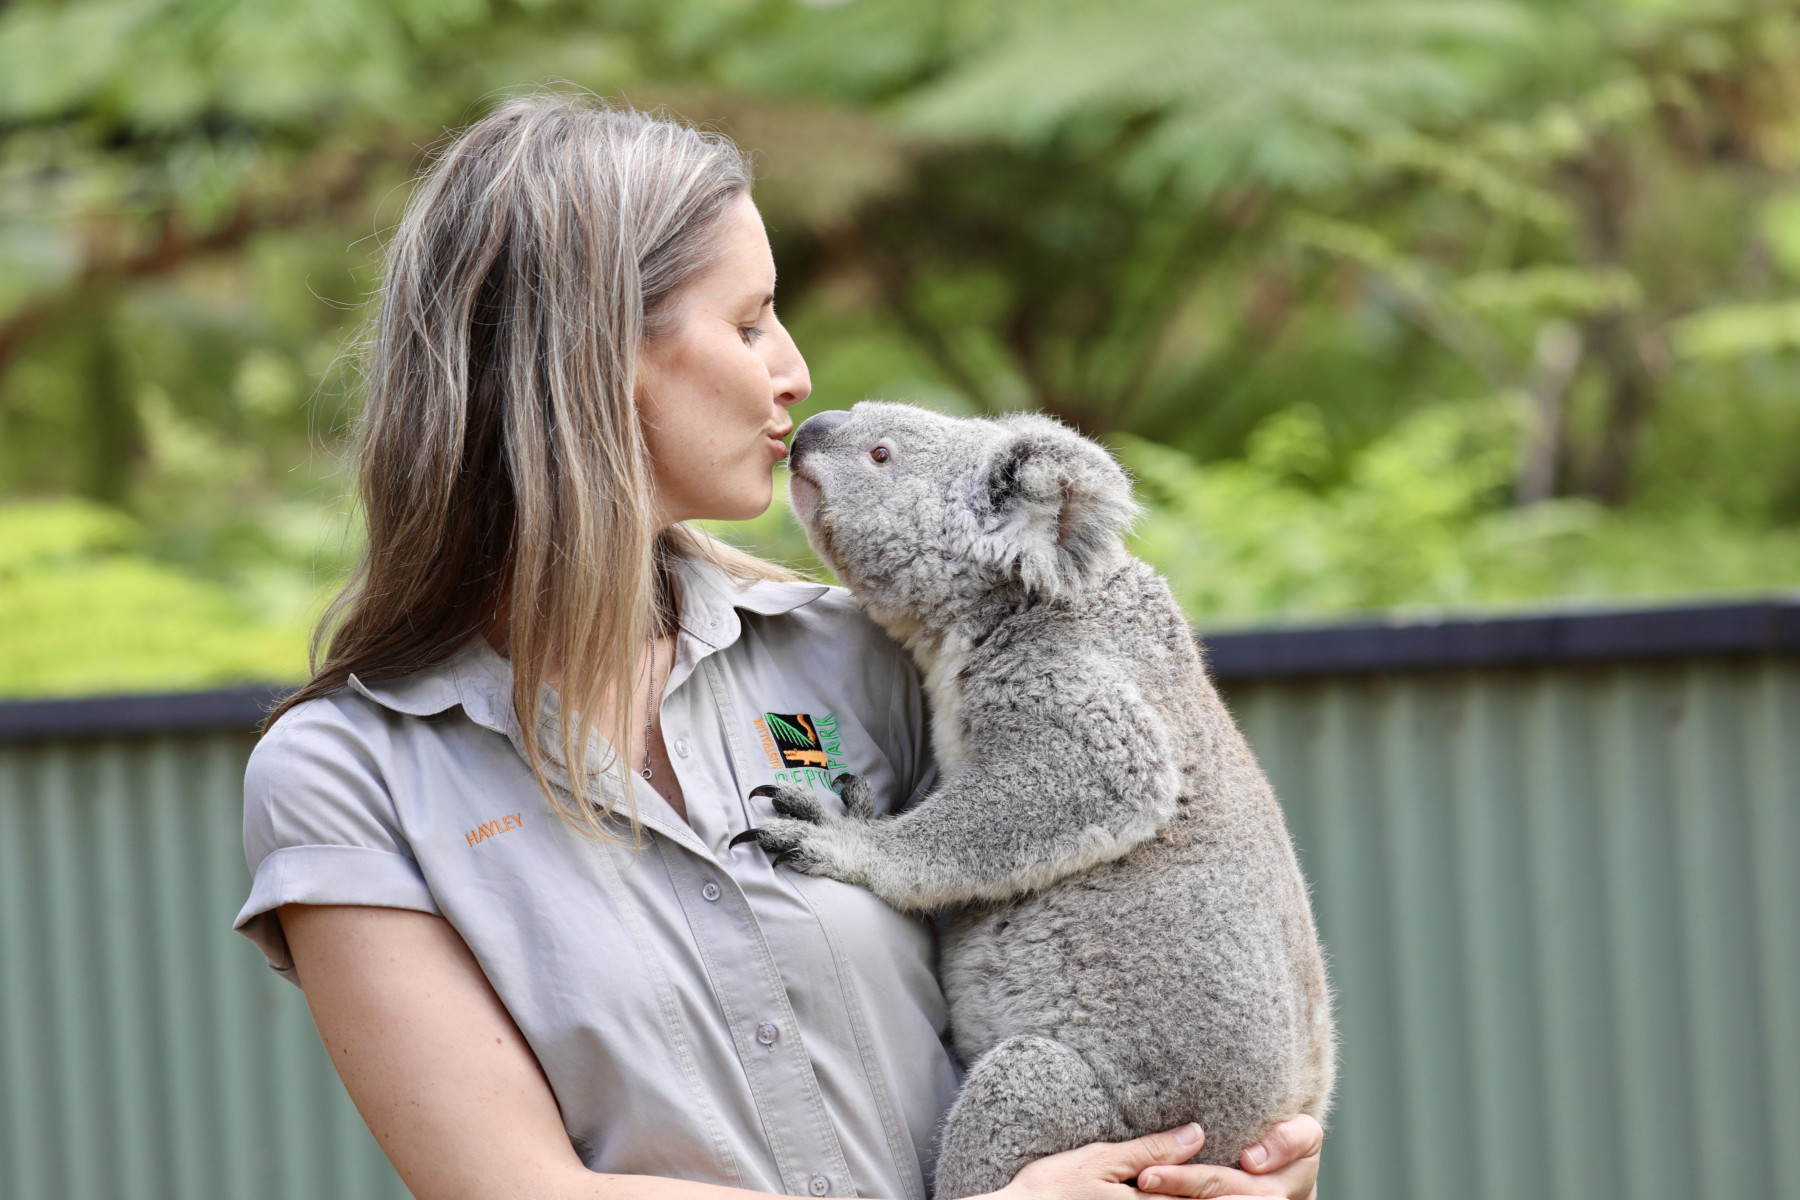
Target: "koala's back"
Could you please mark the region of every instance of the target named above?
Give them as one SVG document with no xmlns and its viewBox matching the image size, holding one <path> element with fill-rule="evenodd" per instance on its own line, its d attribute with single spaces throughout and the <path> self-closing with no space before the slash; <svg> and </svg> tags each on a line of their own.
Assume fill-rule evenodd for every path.
<svg viewBox="0 0 1800 1200">
<path fill-rule="evenodd" d="M 1050 692 L 1039 703 L 1091 704 L 1107 688 L 1132 696 L 1131 719 L 1147 724 L 1133 740 L 1095 730 L 1094 775 L 1069 779 L 1069 805 L 1117 784 L 1119 745 L 1171 761 L 1141 764 L 1146 779 L 1171 769 L 1179 771 L 1179 801 L 1156 837 L 1128 853 L 1005 903 L 967 908 L 947 928 L 943 971 L 958 1052 L 971 1063 L 1004 1039 L 1025 1033 L 1049 1037 L 1077 1051 L 1099 1075 L 1134 1135 L 1197 1120 L 1208 1130 L 1205 1161 L 1230 1162 L 1280 1117 L 1302 1112 L 1322 1117 L 1330 1097 L 1333 1056 L 1327 984 L 1305 890 L 1277 801 L 1208 678 L 1187 623 L 1162 580 L 1136 562 L 1083 605 L 1036 611 L 970 656 L 960 672 L 958 712 L 965 740 L 989 744 L 983 726 L 1011 719 L 1021 689 Z"/>
</svg>

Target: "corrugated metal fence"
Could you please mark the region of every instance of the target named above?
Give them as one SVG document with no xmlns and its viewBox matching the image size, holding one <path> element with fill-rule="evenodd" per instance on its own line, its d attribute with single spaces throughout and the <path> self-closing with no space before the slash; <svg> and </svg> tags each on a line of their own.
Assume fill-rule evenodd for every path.
<svg viewBox="0 0 1800 1200">
<path fill-rule="evenodd" d="M 1333 964 L 1342 1042 L 1341 1082 L 1322 1186 L 1328 1200 L 1465 1197 L 1800 1198 L 1800 606 L 1778 605 L 1230 635 L 1210 639 L 1215 668 L 1288 809 Z M 0 707 L 0 1196 L 13 1199 L 404 1196 L 332 1074 L 298 992 L 274 977 L 228 925 L 248 886 L 239 844 L 239 784 L 256 692 Z"/>
<path fill-rule="evenodd" d="M 0 745 L 0 1195 L 9 1200 L 193 1200 L 271 1198 L 306 1200 L 407 1195 L 350 1104 L 323 1051 L 300 993 L 268 970 L 252 946 L 229 929 L 249 887 L 241 843 L 242 771 L 252 740 L 242 733 L 170 734 Z"/>
</svg>

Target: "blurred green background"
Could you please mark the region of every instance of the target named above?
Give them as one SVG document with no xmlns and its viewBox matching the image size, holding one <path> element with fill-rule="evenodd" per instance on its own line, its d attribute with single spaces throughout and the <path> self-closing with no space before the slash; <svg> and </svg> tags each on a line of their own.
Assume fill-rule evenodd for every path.
<svg viewBox="0 0 1800 1200">
<path fill-rule="evenodd" d="M 308 628 L 358 547 L 342 454 L 357 406 L 357 353 L 384 239 L 433 143 L 520 89 L 581 88 L 726 130 L 752 151 L 781 274 L 781 308 L 814 369 L 813 412 L 875 395 L 969 413 L 1039 407 L 1109 441 L 1138 478 L 1147 507 L 1136 541 L 1207 627 L 1378 609 L 1455 609 L 1764 592 L 1800 583 L 1800 6 L 1756 0 L 992 0 L 512 0 L 17 0 L 0 8 L 0 695 L 50 695 L 302 678 Z M 811 558 L 781 505 L 731 537 L 806 567 Z"/>
</svg>

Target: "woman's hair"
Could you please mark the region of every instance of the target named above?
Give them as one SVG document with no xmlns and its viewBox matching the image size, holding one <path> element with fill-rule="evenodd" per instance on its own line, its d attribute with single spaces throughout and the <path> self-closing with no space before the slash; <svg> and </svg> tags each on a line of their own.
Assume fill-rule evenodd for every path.
<svg viewBox="0 0 1800 1200">
<path fill-rule="evenodd" d="M 705 556 L 741 580 L 792 576 L 685 526 L 655 529 L 652 471 L 634 400 L 640 346 L 665 332 L 673 296 L 717 259 L 721 215 L 752 183 L 743 154 L 725 137 L 631 110 L 558 98 L 515 99 L 453 138 L 422 177 L 389 247 L 377 322 L 367 353 L 367 395 L 358 435 L 358 487 L 369 538 L 360 565 L 313 635 L 313 678 L 269 716 L 343 687 L 353 672 L 366 681 L 404 676 L 442 662 L 477 634 L 501 637 L 513 668 L 513 701 L 529 766 L 549 797 L 539 695 L 552 668 L 558 674 L 560 761 L 567 765 L 574 801 L 555 806 L 575 827 L 605 838 L 610 801 L 592 791 L 590 768 L 628 770 L 630 716 L 640 654 L 652 633 L 673 617 L 667 565 L 674 556 Z M 597 712 L 609 707 L 614 717 L 602 731 L 616 752 L 590 765 L 587 732 Z"/>
</svg>

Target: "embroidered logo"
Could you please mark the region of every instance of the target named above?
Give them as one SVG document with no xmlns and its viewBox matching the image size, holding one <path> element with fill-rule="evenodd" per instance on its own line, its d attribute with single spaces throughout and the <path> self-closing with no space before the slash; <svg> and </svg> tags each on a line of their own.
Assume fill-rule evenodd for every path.
<svg viewBox="0 0 1800 1200">
<path fill-rule="evenodd" d="M 831 779 L 847 768 L 840 758 L 841 738 L 835 713 L 828 713 L 816 721 L 809 713 L 765 713 L 754 722 L 765 754 L 778 782 L 804 786 L 822 785 L 829 788 Z"/>
<path fill-rule="evenodd" d="M 522 814 L 514 813 L 483 824 L 465 834 L 468 844 L 472 847 L 489 838 L 505 832 L 520 828 L 522 824 Z"/>
</svg>

